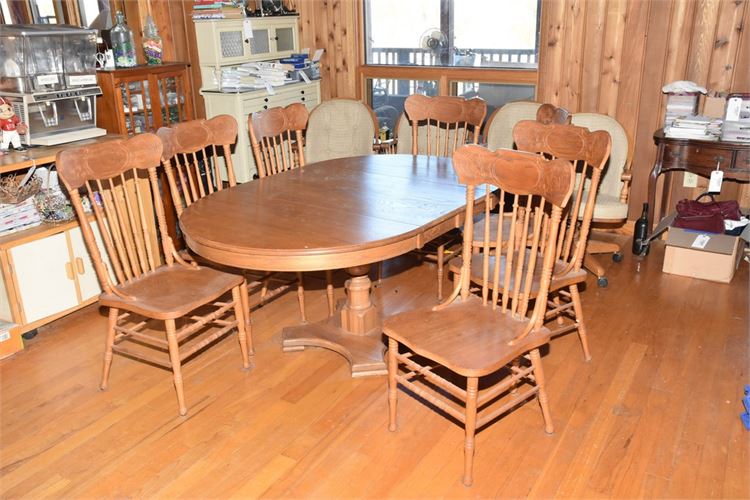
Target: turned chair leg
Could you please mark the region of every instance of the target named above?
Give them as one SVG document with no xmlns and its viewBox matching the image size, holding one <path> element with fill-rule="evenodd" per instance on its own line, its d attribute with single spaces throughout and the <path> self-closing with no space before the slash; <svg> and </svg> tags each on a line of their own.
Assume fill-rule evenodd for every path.
<svg viewBox="0 0 750 500">
<path fill-rule="evenodd" d="M 103 362 L 102 377 L 100 388 L 102 390 L 106 390 L 108 386 L 108 381 L 113 355 L 113 349 L 112 351 L 115 335 L 115 329 L 119 313 L 119 309 L 111 308 L 109 310 L 107 332 L 106 331 L 105 349 Z"/>
<path fill-rule="evenodd" d="M 297 274 L 298 287 L 297 285 L 297 292 L 300 311 L 301 319 L 302 323 L 306 322 L 305 306 L 304 291 L 303 277 L 303 273 L 299 272 Z"/>
<path fill-rule="evenodd" d="M 397 423 L 396 419 L 397 415 L 397 379 L 398 365 L 396 355 L 398 351 L 398 341 L 389 338 L 387 357 L 388 381 L 389 422 L 389 431 L 393 432 L 397 430 Z"/>
<path fill-rule="evenodd" d="M 166 333 L 169 349 L 169 354 L 173 373 L 174 383 L 177 395 L 179 407 L 179 414 L 184 417 L 187 413 L 183 390 L 183 383 L 181 371 L 181 362 L 179 354 L 179 348 L 176 336 L 176 331 L 175 320 L 165 320 Z"/>
<path fill-rule="evenodd" d="M 575 314 L 575 321 L 579 337 L 584 354 L 585 361 L 590 361 L 592 358 L 589 349 L 587 338 L 587 334 L 584 322 L 583 313 L 579 291 L 576 284 L 570 286 L 570 292 Z"/>
<path fill-rule="evenodd" d="M 234 310 L 237 323 L 238 337 L 243 363 L 243 368 L 247 370 L 250 366 L 248 351 L 248 343 L 252 347 L 251 333 L 246 331 L 247 323 L 245 318 L 245 314 L 249 314 L 242 299 L 243 296 L 247 297 L 245 291 L 241 290 L 242 285 L 239 287 L 234 287 L 232 290 L 232 294 L 234 305 Z M 250 338 L 250 342 L 248 342 L 248 337 Z"/>
<path fill-rule="evenodd" d="M 467 387 L 465 417 L 465 433 L 464 456 L 464 467 L 463 484 L 466 486 L 471 486 L 473 481 L 473 462 L 475 447 L 475 439 L 477 408 L 478 382 L 478 377 L 469 377 L 467 380 Z"/>
<path fill-rule="evenodd" d="M 438 245 L 437 254 L 437 272 L 438 288 L 437 295 L 438 301 L 441 301 L 443 296 L 443 284 L 444 264 L 445 248 L 445 244 Z"/>
<path fill-rule="evenodd" d="M 533 349 L 529 354 L 533 369 L 534 377 L 538 390 L 537 396 L 542 412 L 545 425 L 545 431 L 549 434 L 554 432 L 553 422 L 552 421 L 549 408 L 548 397 L 546 393 L 544 376 L 539 351 L 538 349 Z"/>
<path fill-rule="evenodd" d="M 241 306 L 244 312 L 245 328 L 248 338 L 248 347 L 250 355 L 254 355 L 254 350 L 251 332 L 252 328 L 251 323 L 251 313 L 249 295 L 249 289 L 245 280 L 240 287 L 240 298 Z"/>
<path fill-rule="evenodd" d="M 333 274 L 333 270 L 326 270 L 326 288 L 328 307 L 328 317 L 333 317 L 335 310 L 334 297 Z"/>
</svg>

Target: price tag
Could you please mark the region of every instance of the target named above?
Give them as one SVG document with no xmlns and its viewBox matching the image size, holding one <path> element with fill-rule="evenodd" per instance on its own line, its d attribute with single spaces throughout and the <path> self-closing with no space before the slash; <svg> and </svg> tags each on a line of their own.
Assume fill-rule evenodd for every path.
<svg viewBox="0 0 750 500">
<path fill-rule="evenodd" d="M 251 20 L 247 18 L 243 20 L 243 32 L 244 38 L 247 42 L 248 41 L 253 38 L 253 33 Z"/>
<path fill-rule="evenodd" d="M 723 177 L 723 171 L 719 170 L 714 170 L 711 174 L 708 188 L 708 192 L 715 193 L 720 193 Z"/>
<path fill-rule="evenodd" d="M 69 83 L 72 85 L 91 85 L 96 84 L 96 75 L 71 75 L 69 78 Z"/>
<path fill-rule="evenodd" d="M 266 81 L 264 82 L 268 95 L 275 95 L 275 91 L 272 86 L 270 82 Z"/>
<path fill-rule="evenodd" d="M 696 237 L 694 241 L 691 245 L 692 248 L 703 249 L 707 245 L 710 240 L 710 236 L 706 234 L 701 234 Z"/>
</svg>

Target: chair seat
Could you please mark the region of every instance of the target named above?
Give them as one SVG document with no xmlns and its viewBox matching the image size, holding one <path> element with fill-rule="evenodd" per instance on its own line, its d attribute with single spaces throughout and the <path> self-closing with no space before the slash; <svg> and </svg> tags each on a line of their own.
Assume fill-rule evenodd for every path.
<svg viewBox="0 0 750 500">
<path fill-rule="evenodd" d="M 531 333 L 514 345 L 509 345 L 510 341 L 529 327 L 529 320 L 525 318 L 514 319 L 511 313 L 483 305 L 481 298 L 472 295 L 465 301 L 458 300 L 442 309 L 423 308 L 391 316 L 384 320 L 383 330 L 386 335 L 409 347 L 413 352 L 437 362 L 461 375 L 475 377 L 492 373 L 524 353 L 547 342 L 551 333 L 546 327 Z"/>
<path fill-rule="evenodd" d="M 584 282 L 586 278 L 586 271 L 583 269 L 565 271 L 568 266 L 566 262 L 558 260 L 553 267 L 553 273 L 549 288 L 550 292 L 558 290 L 569 285 Z M 471 280 L 476 283 L 481 283 L 483 272 L 483 254 L 473 254 L 471 264 Z M 537 294 L 541 275 L 541 270 L 540 266 L 536 266 L 530 291 L 530 295 L 533 299 Z M 463 261 L 462 257 L 456 257 L 449 262 L 449 267 L 450 271 L 457 274 L 460 273 Z M 505 269 L 505 254 L 501 257 L 499 285 L 502 293 L 504 283 Z M 494 276 L 495 256 L 489 256 L 489 276 Z M 511 275 L 510 288 L 513 289 L 515 282 L 515 270 Z M 487 286 L 494 288 L 491 279 Z M 526 262 L 528 263 L 529 254 L 527 249 Z M 522 273 L 524 281 L 526 273 L 525 269 Z M 520 289 L 523 289 L 523 281 Z"/>
<path fill-rule="evenodd" d="M 226 273 L 207 267 L 199 266 L 195 268 L 175 264 L 171 266 L 163 266 L 137 280 L 117 286 L 117 290 L 130 298 L 123 298 L 116 295 L 103 293 L 100 297 L 100 303 L 105 306 L 126 310 L 152 318 L 162 320 L 178 318 L 203 305 L 216 299 L 233 288 L 242 284 L 244 278 L 240 275 Z"/>
</svg>

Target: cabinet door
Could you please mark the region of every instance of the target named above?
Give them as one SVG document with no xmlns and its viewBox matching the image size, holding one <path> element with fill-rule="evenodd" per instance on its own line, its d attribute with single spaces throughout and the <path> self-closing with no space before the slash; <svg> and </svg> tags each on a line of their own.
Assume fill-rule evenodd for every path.
<svg viewBox="0 0 750 500">
<path fill-rule="evenodd" d="M 274 29 L 273 38 L 276 53 L 274 57 L 285 57 L 295 52 L 297 46 L 296 39 L 297 33 L 296 26 L 291 26 L 287 27 L 278 27 Z"/>
<path fill-rule="evenodd" d="M 73 307 L 78 304 L 73 271 L 65 233 L 60 233 L 17 246 L 10 249 L 19 296 L 27 324 Z"/>
<path fill-rule="evenodd" d="M 81 300 L 85 301 L 100 294 L 101 290 L 100 284 L 80 228 L 75 228 L 68 231 L 73 255 L 74 270 L 78 281 L 81 294 Z M 95 222 L 91 222 L 91 227 L 94 233 L 98 248 L 104 248 L 101 238 L 101 234 Z M 111 266 L 106 254 L 102 255 L 108 270 L 111 272 Z"/>
<path fill-rule="evenodd" d="M 250 50 L 253 60 L 257 60 L 271 57 L 272 49 L 271 43 L 272 31 L 270 28 L 263 27 L 265 28 L 253 28 L 252 31 L 253 37 L 249 40 L 250 46 Z"/>
</svg>

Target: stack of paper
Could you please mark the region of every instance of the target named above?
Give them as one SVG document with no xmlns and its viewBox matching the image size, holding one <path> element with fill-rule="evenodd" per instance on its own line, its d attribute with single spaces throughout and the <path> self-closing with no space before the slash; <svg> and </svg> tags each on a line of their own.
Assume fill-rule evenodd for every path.
<svg viewBox="0 0 750 500">
<path fill-rule="evenodd" d="M 671 124 L 665 128 L 665 136 L 672 138 L 694 139 L 707 140 L 718 140 L 721 133 L 722 120 L 698 115 L 699 116 L 686 116 L 676 117 Z"/>
<path fill-rule="evenodd" d="M 266 62 L 252 62 L 231 68 L 222 68 L 221 73 L 221 86 L 222 90 L 229 91 L 247 89 L 266 88 L 276 86 L 282 86 L 293 81 L 288 75 L 287 69 L 282 64 Z"/>
<path fill-rule="evenodd" d="M 671 126 L 675 118 L 682 116 L 690 116 L 695 114 L 697 110 L 698 98 L 698 94 L 689 94 L 685 95 L 681 94 L 668 94 L 667 99 L 664 128 Z"/>
<path fill-rule="evenodd" d="M 244 8 L 240 2 L 208 0 L 194 0 L 192 15 L 193 19 L 218 19 L 241 18 L 245 16 Z"/>
<path fill-rule="evenodd" d="M 18 204 L 0 204 L 0 233 L 12 232 L 32 227 L 41 224 L 42 220 L 37 210 L 32 197 Z"/>
<path fill-rule="evenodd" d="M 726 121 L 723 126 L 721 139 L 728 141 L 750 142 L 750 122 L 736 121 Z"/>
</svg>

